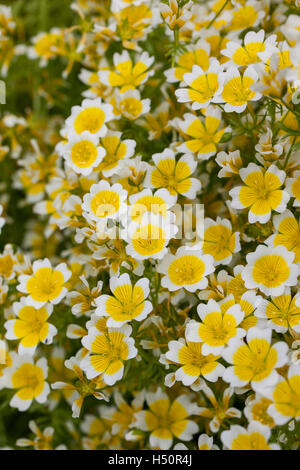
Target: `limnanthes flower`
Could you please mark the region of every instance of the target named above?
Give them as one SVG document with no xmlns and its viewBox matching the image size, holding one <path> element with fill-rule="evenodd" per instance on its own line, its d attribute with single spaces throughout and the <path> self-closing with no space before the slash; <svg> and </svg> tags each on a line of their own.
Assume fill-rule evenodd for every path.
<svg viewBox="0 0 300 470">
<path fill-rule="evenodd" d="M 67 293 L 67 289 L 64 284 L 71 278 L 71 272 L 67 267 L 65 263 L 61 263 L 54 268 L 52 266 L 48 258 L 43 259 L 45 260 L 38 260 L 33 262 L 31 275 L 25 274 L 21 274 L 18 278 L 19 283 L 17 287 L 18 290 L 23 293 L 28 294 L 27 301 L 27 305 L 31 305 L 37 309 L 44 306 L 48 302 L 54 304 L 58 304 Z"/>
<path fill-rule="evenodd" d="M 198 315 L 202 321 L 201 323 L 192 320 L 188 323 L 186 335 L 187 340 L 193 342 L 203 342 L 202 351 L 204 355 L 211 354 L 218 355 L 222 354 L 224 348 L 233 337 L 242 338 L 246 333 L 239 325 L 243 319 L 244 315 L 239 304 L 235 304 L 228 307 L 226 306 L 226 298 L 220 304 L 210 298 L 207 304 L 199 304 L 197 308 Z"/>
<path fill-rule="evenodd" d="M 145 183 L 146 187 L 165 188 L 169 191 L 171 195 L 181 194 L 190 199 L 194 199 L 196 194 L 201 189 L 201 182 L 197 179 L 191 177 L 196 168 L 197 164 L 191 155 L 185 155 L 176 160 L 174 152 L 170 149 L 165 149 L 163 152 L 152 155 L 152 159 L 156 167 L 150 167 L 147 173 Z"/>
<path fill-rule="evenodd" d="M 268 442 L 270 438 L 271 433 L 269 428 L 257 422 L 254 422 L 249 424 L 248 428 L 246 429 L 241 426 L 237 425 L 232 425 L 229 430 L 223 431 L 221 434 L 221 439 L 225 447 L 229 450 L 280 450 L 280 446 L 277 444 L 269 444 Z"/>
<path fill-rule="evenodd" d="M 232 198 L 232 207 L 236 209 L 242 209 L 249 208 L 248 219 L 250 223 L 258 222 L 265 223 L 270 219 L 272 210 L 281 213 L 285 211 L 287 203 L 289 200 L 289 194 L 283 189 L 281 189 L 285 179 L 285 172 L 278 169 L 275 165 L 271 165 L 266 171 L 254 163 L 250 163 L 247 168 L 240 169 L 240 175 L 245 185 L 233 188 L 229 193 Z"/>
<path fill-rule="evenodd" d="M 145 278 L 139 279 L 133 286 L 128 274 L 122 274 L 119 278 L 115 277 L 110 277 L 110 288 L 113 295 L 100 295 L 95 301 L 97 307 L 95 311 L 97 316 L 108 316 L 107 325 L 109 327 L 120 327 L 132 320 L 143 321 L 152 310 L 152 303 L 146 300 L 149 294 L 149 280 Z"/>
<path fill-rule="evenodd" d="M 151 448 L 156 448 L 164 450 L 170 449 L 172 445 L 174 437 L 186 441 L 190 441 L 192 437 L 198 430 L 198 424 L 189 419 L 190 415 L 196 414 L 198 408 L 196 404 L 190 402 L 187 395 L 178 396 L 175 400 L 171 401 L 167 394 L 158 389 L 155 393 L 146 393 L 146 399 L 149 409 L 145 411 L 140 411 L 135 414 L 136 423 L 133 425 L 137 428 L 150 433 L 149 441 Z"/>
<path fill-rule="evenodd" d="M 237 67 L 232 66 L 226 70 L 221 77 L 221 85 L 214 102 L 225 103 L 224 108 L 225 112 L 234 112 L 241 113 L 246 109 L 248 102 L 258 100 L 263 96 L 255 90 L 254 87 L 258 80 L 258 75 L 253 66 L 248 66 L 242 76 Z"/>
<path fill-rule="evenodd" d="M 193 292 L 206 287 L 208 283 L 207 276 L 214 271 L 212 256 L 204 254 L 199 250 L 192 249 L 192 247 L 181 247 L 177 250 L 176 255 L 166 254 L 156 270 L 164 275 L 161 282 L 162 286 L 172 291 L 184 288 L 189 292 Z"/>
<path fill-rule="evenodd" d="M 210 62 L 208 69 L 204 72 L 198 65 L 194 65 L 191 73 L 185 73 L 183 76 L 183 82 L 187 87 L 178 88 L 175 93 L 179 103 L 183 103 L 192 102 L 192 109 L 195 110 L 206 108 L 210 103 L 214 103 L 216 95 L 220 94 L 222 87 L 220 79 L 222 68 L 217 60 L 213 58 Z"/>
<path fill-rule="evenodd" d="M 95 327 L 90 328 L 87 336 L 82 339 L 82 344 L 90 353 L 82 360 L 81 365 L 86 374 L 88 379 L 92 379 L 101 375 L 104 382 L 108 385 L 113 385 L 122 378 L 124 370 L 124 362 L 137 356 L 137 350 L 134 346 L 134 340 L 130 336 L 132 329 L 128 324 L 120 328 L 109 328 L 107 332 L 102 333 Z"/>
<path fill-rule="evenodd" d="M 250 253 L 246 256 L 247 264 L 241 275 L 247 289 L 259 288 L 265 295 L 279 296 L 283 294 L 285 287 L 293 286 L 297 284 L 297 280 L 299 273 L 299 269 L 298 265 L 294 264 L 294 253 L 287 250 L 284 246 L 280 245 L 274 248 L 263 245 L 259 245 L 254 253 Z"/>
<path fill-rule="evenodd" d="M 213 257 L 215 265 L 222 264 L 227 264 L 232 260 L 232 255 L 240 250 L 239 232 L 232 232 L 232 226 L 228 219 L 222 219 L 218 216 L 216 221 L 206 218 L 204 222 L 204 238 L 202 246 L 203 253 L 211 255 Z"/>
<path fill-rule="evenodd" d="M 300 417 L 300 389 L 299 385 L 300 381 L 300 366 L 294 364 L 289 367 L 286 378 L 280 376 L 277 383 L 271 387 L 267 387 L 259 391 L 266 397 L 273 401 L 268 408 L 268 413 L 274 420 L 277 425 L 283 425 L 292 419 L 299 421 Z"/>
<path fill-rule="evenodd" d="M 6 387 L 16 390 L 15 394 L 10 401 L 10 406 L 16 408 L 20 411 L 26 411 L 31 405 L 33 400 L 35 400 L 39 403 L 45 403 L 50 390 L 49 386 L 46 380 L 48 373 L 48 368 L 46 358 L 41 358 L 35 363 L 33 358 L 29 355 L 25 354 L 18 356 L 14 356 L 12 365 L 8 373 L 5 378 L 5 383 Z"/>
<path fill-rule="evenodd" d="M 129 90 L 136 88 L 145 82 L 155 72 L 149 70 L 154 61 L 154 57 L 150 57 L 147 52 L 143 52 L 142 55 L 133 62 L 128 52 L 125 49 L 121 54 L 117 53 L 113 54 L 114 71 L 102 70 L 98 71 L 98 75 L 101 82 L 108 86 L 120 88 L 120 92 L 123 93 Z"/>
<path fill-rule="evenodd" d="M 267 319 L 269 328 L 274 330 L 279 333 L 284 333 L 291 328 L 296 332 L 300 332 L 300 307 L 299 296 L 292 296 L 291 293 L 290 288 L 285 288 L 283 294 L 279 296 L 272 297 L 271 300 L 263 299 L 255 313 L 256 317 Z"/>
<path fill-rule="evenodd" d="M 294 252 L 295 256 L 294 262 L 296 263 L 300 262 L 300 231 L 299 222 L 294 216 L 291 211 L 287 210 L 285 212 L 279 215 L 274 216 L 273 221 L 274 228 L 277 232 L 270 236 L 266 241 L 267 244 L 275 247 L 279 245 L 286 247 L 289 251 Z"/>
<path fill-rule="evenodd" d="M 7 331 L 5 337 L 10 340 L 19 340 L 19 344 L 18 351 L 20 355 L 27 353 L 33 355 L 37 346 L 41 342 L 45 344 L 51 344 L 57 332 L 56 327 L 48 322 L 48 320 L 53 310 L 52 304 L 48 304 L 38 309 L 28 304 L 28 301 L 26 297 L 22 297 L 19 302 L 15 302 L 12 306 L 17 319 L 7 320 L 4 326 Z"/>
<path fill-rule="evenodd" d="M 229 363 L 233 365 L 226 368 L 223 378 L 226 382 L 229 382 L 232 387 L 241 387 L 251 382 L 251 386 L 255 390 L 256 386 L 265 387 L 272 385 L 277 381 L 278 375 L 275 369 L 282 367 L 288 362 L 287 352 L 289 348 L 285 342 L 277 342 L 271 345 L 272 330 L 268 329 L 262 329 L 255 327 L 248 329 L 246 338 L 247 344 L 239 339 L 232 339 L 222 353 L 222 357 Z"/>
<path fill-rule="evenodd" d="M 176 148 L 177 150 L 186 153 L 195 153 L 200 160 L 205 160 L 207 159 L 216 153 L 218 144 L 222 138 L 226 129 L 221 127 L 221 113 L 219 109 L 215 108 L 208 108 L 205 113 L 205 119 L 203 121 L 192 114 L 184 114 L 184 121 L 179 123 L 181 130 L 190 138 Z"/>
<path fill-rule="evenodd" d="M 98 138 L 106 135 L 107 131 L 106 123 L 114 118 L 112 105 L 102 102 L 101 98 L 97 98 L 93 100 L 87 99 L 83 100 L 80 106 L 73 106 L 71 114 L 66 121 L 66 132 L 68 136 L 74 133 L 79 135 L 86 131 Z"/>
</svg>

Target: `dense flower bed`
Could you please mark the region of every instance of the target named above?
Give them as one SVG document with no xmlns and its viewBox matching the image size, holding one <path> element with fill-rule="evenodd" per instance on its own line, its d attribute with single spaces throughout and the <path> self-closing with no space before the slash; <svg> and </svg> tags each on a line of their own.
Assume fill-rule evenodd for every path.
<svg viewBox="0 0 300 470">
<path fill-rule="evenodd" d="M 299 222 L 300 190 L 300 0 L 168 0 L 78 0 L 72 1 L 41 0 L 0 2 L 0 33 L 1 98 L 0 133 L 0 447 L 47 449 L 197 449 L 201 450 L 298 449 L 300 432 L 300 229 Z"/>
</svg>

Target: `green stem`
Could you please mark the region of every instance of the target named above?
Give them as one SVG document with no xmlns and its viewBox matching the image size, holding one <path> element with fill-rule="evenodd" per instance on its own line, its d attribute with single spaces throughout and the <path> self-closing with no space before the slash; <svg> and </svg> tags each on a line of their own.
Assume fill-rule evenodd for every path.
<svg viewBox="0 0 300 470">
<path fill-rule="evenodd" d="M 226 0 L 226 1 L 221 8 L 215 15 L 213 18 L 206 27 L 205 29 L 209 29 L 225 8 L 227 4 L 228 4 L 230 0 Z"/>
</svg>

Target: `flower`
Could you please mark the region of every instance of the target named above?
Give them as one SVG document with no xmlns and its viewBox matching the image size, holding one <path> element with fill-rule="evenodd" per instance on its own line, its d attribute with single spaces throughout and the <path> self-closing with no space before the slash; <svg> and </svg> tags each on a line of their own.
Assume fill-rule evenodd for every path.
<svg viewBox="0 0 300 470">
<path fill-rule="evenodd" d="M 280 245 L 284 246 L 290 251 L 295 253 L 295 258 L 294 260 L 297 264 L 300 260 L 300 232 L 299 223 L 293 215 L 291 211 L 287 210 L 282 214 L 274 216 L 273 221 L 274 228 L 277 232 L 269 237 L 266 241 L 267 244 L 274 247 Z"/>
<path fill-rule="evenodd" d="M 219 356 L 214 356 L 213 354 L 205 355 L 202 354 L 202 347 L 203 343 L 186 341 L 183 339 L 179 339 L 179 341 L 170 341 L 168 344 L 168 350 L 166 354 L 166 357 L 171 363 L 182 364 L 181 367 L 176 370 L 175 375 L 175 379 L 182 382 L 186 386 L 193 384 L 198 378 L 202 376 L 208 381 L 215 382 L 223 375 L 225 369 L 223 365 L 218 362 Z"/>
<path fill-rule="evenodd" d="M 133 90 L 129 90 L 123 93 L 119 93 L 116 97 L 116 101 L 117 109 L 120 114 L 126 118 L 130 120 L 135 120 L 144 114 L 149 113 L 150 109 L 151 102 L 149 98 L 145 99 L 141 99 L 140 92 L 135 89 Z"/>
<path fill-rule="evenodd" d="M 268 413 L 274 420 L 277 425 L 283 425 L 292 419 L 299 420 L 300 418 L 300 366 L 294 364 L 289 367 L 286 379 L 285 377 L 280 376 L 277 383 L 272 387 L 264 388 L 259 392 L 274 402 L 268 407 Z"/>
<path fill-rule="evenodd" d="M 286 183 L 286 189 L 289 194 L 292 198 L 294 198 L 293 206 L 295 207 L 299 207 L 300 205 L 300 171 L 295 171 L 292 178 L 287 178 Z"/>
<path fill-rule="evenodd" d="M 192 109 L 195 110 L 206 108 L 209 104 L 215 102 L 215 98 L 221 91 L 220 77 L 223 69 L 222 68 L 217 60 L 213 58 L 210 62 L 209 68 L 204 72 L 198 65 L 194 65 L 191 73 L 184 73 L 183 78 L 184 84 L 188 86 L 187 88 L 180 88 L 175 91 L 175 94 L 179 103 L 192 102 Z"/>
<path fill-rule="evenodd" d="M 259 245 L 253 253 L 250 253 L 246 256 L 247 264 L 241 275 L 247 289 L 259 288 L 266 295 L 278 296 L 282 295 L 286 286 L 293 286 L 297 284 L 297 278 L 299 274 L 299 269 L 297 265 L 293 264 L 294 258 L 294 253 L 287 250 L 284 246 L 280 245 L 274 248 L 263 245 Z"/>
<path fill-rule="evenodd" d="M 53 338 L 57 333 L 56 327 L 48 323 L 48 319 L 53 310 L 53 306 L 49 304 L 37 309 L 30 305 L 26 297 L 22 297 L 19 302 L 15 302 L 13 305 L 14 312 L 17 317 L 17 319 L 8 320 L 4 325 L 7 331 L 5 337 L 10 340 L 20 340 L 18 349 L 18 353 L 21 355 L 27 353 L 33 355 L 38 344 L 41 342 L 45 344 L 52 344 Z"/>
<path fill-rule="evenodd" d="M 227 69 L 222 76 L 222 83 L 221 87 L 218 91 L 215 101 L 221 103 L 226 103 L 224 107 L 225 112 L 234 112 L 240 113 L 244 111 L 249 101 L 257 101 L 263 96 L 252 88 L 258 80 L 258 76 L 253 66 L 248 66 L 242 76 L 237 67 L 232 66 Z"/>
<path fill-rule="evenodd" d="M 169 0 L 169 5 L 162 3 L 160 5 L 160 12 L 164 20 L 172 31 L 177 26 L 180 30 L 184 26 L 192 14 L 186 10 L 191 6 L 191 2 L 186 3 L 182 8 L 179 8 L 177 0 Z"/>
<path fill-rule="evenodd" d="M 262 425 L 267 426 L 271 428 L 275 426 L 275 423 L 272 417 L 268 413 L 268 409 L 272 402 L 271 400 L 262 396 L 258 393 L 255 394 L 248 397 L 246 401 L 246 406 L 244 409 L 244 413 L 250 423 L 252 421 L 259 421 Z"/>
<path fill-rule="evenodd" d="M 197 406 L 189 401 L 187 395 L 180 395 L 175 400 L 171 401 L 167 394 L 158 389 L 155 393 L 146 393 L 146 399 L 149 409 L 145 411 L 138 411 L 135 415 L 135 427 L 144 431 L 151 432 L 149 440 L 151 448 L 158 448 L 164 450 L 170 449 L 172 445 L 174 437 L 186 441 L 190 441 L 193 435 L 198 431 L 198 427 L 196 423 L 188 419 L 189 416 L 197 412 Z"/>
<path fill-rule="evenodd" d="M 96 306 L 97 306 L 95 313 L 99 316 L 108 316 L 107 327 L 121 327 L 127 322 L 133 320 L 143 321 L 152 310 L 152 303 L 145 299 L 149 296 L 149 280 L 145 278 L 140 278 L 133 287 L 129 275 L 125 273 L 118 278 L 116 277 L 110 277 L 110 288 L 113 295 L 102 295 L 95 299 Z"/>
<path fill-rule="evenodd" d="M 26 354 L 19 356 L 14 356 L 13 364 L 6 377 L 5 382 L 6 387 L 17 390 L 15 394 L 10 401 L 10 406 L 16 408 L 20 411 L 26 411 L 31 405 L 33 400 L 35 400 L 39 403 L 45 403 L 50 390 L 48 383 L 46 381 L 48 370 L 47 362 L 45 358 L 39 358 L 35 365 L 33 358 Z"/>
<path fill-rule="evenodd" d="M 233 337 L 241 338 L 247 333 L 241 328 L 237 328 L 243 319 L 244 315 L 239 304 L 232 305 L 228 309 L 226 303 L 227 297 L 220 304 L 210 298 L 207 304 L 199 304 L 197 308 L 198 315 L 202 321 L 201 323 L 192 320 L 188 323 L 186 337 L 188 341 L 197 342 L 203 342 L 202 353 L 205 355 L 211 354 L 218 355 L 222 354 L 224 348 Z"/>
<path fill-rule="evenodd" d="M 225 447 L 230 450 L 280 450 L 280 446 L 277 444 L 268 444 L 271 433 L 269 428 L 257 422 L 254 422 L 249 424 L 248 428 L 246 429 L 241 426 L 237 425 L 232 425 L 228 431 L 223 431 L 221 434 L 221 439 Z"/>
<path fill-rule="evenodd" d="M 169 191 L 171 195 L 181 194 L 188 198 L 193 199 L 195 198 L 196 194 L 201 188 L 201 182 L 195 178 L 191 178 L 192 173 L 195 171 L 197 164 L 191 155 L 185 155 L 181 157 L 176 161 L 174 152 L 170 149 L 165 149 L 163 152 L 152 155 L 155 167 L 151 167 L 147 173 L 145 184 L 147 187 L 154 188 L 165 188 Z"/>
<path fill-rule="evenodd" d="M 270 219 L 272 210 L 281 213 L 285 211 L 289 196 L 285 190 L 280 189 L 285 179 L 285 172 L 272 165 L 265 171 L 260 167 L 254 163 L 250 163 L 247 168 L 240 169 L 240 175 L 245 184 L 244 186 L 239 186 L 232 189 L 229 193 L 232 198 L 232 208 L 239 209 L 250 208 L 248 215 L 249 224 L 257 222 L 265 223 Z"/>
<path fill-rule="evenodd" d="M 207 108 L 204 122 L 192 114 L 188 113 L 183 115 L 184 120 L 179 123 L 180 128 L 187 136 L 191 137 L 191 139 L 176 147 L 178 151 L 186 153 L 195 153 L 199 159 L 206 160 L 217 152 L 217 145 L 222 138 L 226 129 L 219 129 L 221 122 L 221 113 L 219 109 L 215 108 Z"/>
<path fill-rule="evenodd" d="M 285 288 L 284 292 L 281 296 L 272 297 L 271 301 L 264 299 L 262 301 L 256 310 L 255 315 L 260 318 L 264 318 L 268 319 L 268 327 L 279 333 L 285 333 L 290 328 L 300 332 L 300 309 L 298 305 L 299 301 L 299 296 L 292 297 L 289 288 Z"/>
<path fill-rule="evenodd" d="M 102 83 L 108 86 L 120 88 L 120 93 L 123 93 L 129 90 L 134 89 L 145 82 L 154 72 L 148 70 L 154 62 L 154 57 L 150 57 L 147 52 L 143 52 L 134 66 L 129 54 L 126 50 L 120 54 L 116 52 L 113 56 L 113 60 L 115 71 L 103 70 L 98 71 L 99 78 Z"/>
<path fill-rule="evenodd" d="M 210 420 L 209 425 L 209 429 L 214 433 L 218 432 L 220 428 L 223 424 L 224 420 L 232 419 L 241 417 L 241 413 L 238 409 L 233 407 L 229 407 L 230 401 L 234 391 L 234 389 L 230 387 L 226 388 L 223 392 L 223 395 L 217 398 L 211 389 L 204 383 L 202 383 L 200 389 L 201 391 L 208 400 L 210 405 L 204 406 L 199 407 L 198 415 L 204 418 L 208 418 Z"/>
<path fill-rule="evenodd" d="M 192 69 L 195 64 L 201 67 L 204 72 L 208 70 L 209 64 L 209 60 L 210 46 L 208 42 L 202 39 L 200 39 L 195 45 L 191 46 L 187 46 L 187 50 L 182 53 L 178 58 L 175 66 L 169 69 L 164 72 L 168 82 L 172 83 L 174 82 L 183 81 L 183 75 L 188 72 L 192 72 Z"/>
<path fill-rule="evenodd" d="M 103 179 L 100 183 L 94 184 L 90 187 L 90 192 L 84 195 L 83 200 L 82 208 L 88 218 L 95 221 L 108 218 L 113 219 L 121 216 L 126 210 L 127 191 L 123 189 L 121 185 L 117 183 L 112 185 Z"/>
<path fill-rule="evenodd" d="M 156 259 L 162 259 L 167 252 L 167 247 L 169 240 L 175 236 L 178 229 L 170 220 L 165 221 L 160 215 L 147 212 L 145 212 L 140 224 L 133 222 L 128 226 L 128 244 L 126 247 L 126 253 L 133 258 L 140 260 L 144 260 L 149 258 Z"/>
<path fill-rule="evenodd" d="M 98 166 L 103 159 L 105 152 L 103 148 L 98 146 L 99 140 L 97 136 L 91 134 L 87 131 L 83 131 L 80 135 L 75 134 L 73 135 L 70 134 L 68 142 L 63 145 L 61 149 L 61 153 L 69 166 L 77 173 L 87 176 L 92 172 L 94 168 Z"/>
<path fill-rule="evenodd" d="M 129 214 L 132 220 L 140 223 L 143 217 L 146 212 L 150 212 L 154 214 L 161 214 L 165 218 L 170 215 L 169 209 L 175 204 L 177 199 L 177 195 L 172 195 L 164 188 L 158 189 L 153 195 L 151 189 L 145 189 L 142 191 L 132 195 L 129 197 L 130 207 Z"/>
<path fill-rule="evenodd" d="M 232 254 L 240 251 L 239 232 L 233 233 L 231 224 L 228 220 L 217 217 L 216 222 L 209 218 L 206 218 L 204 224 L 204 240 L 202 246 L 203 253 L 211 255 L 213 257 L 215 265 L 222 264 L 228 264 L 232 259 Z"/>
<path fill-rule="evenodd" d="M 231 60 L 225 63 L 227 67 L 232 65 L 241 66 L 249 66 L 249 65 L 267 61 L 272 54 L 277 51 L 276 44 L 276 35 L 272 35 L 265 39 L 265 32 L 263 29 L 258 32 L 250 31 L 244 36 L 244 45 L 242 46 L 239 42 L 231 41 L 227 42 L 226 48 L 220 52 Z"/>
<path fill-rule="evenodd" d="M 269 329 L 262 329 L 255 327 L 248 329 L 246 338 L 247 344 L 240 340 L 235 338 L 231 340 L 223 352 L 222 357 L 229 363 L 234 365 L 227 367 L 222 378 L 233 387 L 242 387 L 251 382 L 251 387 L 255 390 L 258 384 L 260 387 L 272 385 L 276 382 L 278 375 L 275 369 L 282 367 L 288 362 L 287 352 L 288 348 L 285 342 L 277 342 L 271 346 L 272 331 Z"/>
<path fill-rule="evenodd" d="M 79 135 L 86 131 L 98 138 L 105 136 L 107 132 L 107 128 L 105 123 L 113 119 L 114 119 L 113 109 L 111 105 L 102 103 L 101 97 L 93 100 L 88 99 L 84 99 L 80 106 L 73 106 L 71 116 L 66 119 L 66 132 L 68 137 L 71 135 L 75 134 Z"/>
<path fill-rule="evenodd" d="M 207 286 L 208 282 L 206 277 L 214 271 L 212 256 L 208 255 L 204 255 L 200 250 L 196 250 L 191 247 L 181 247 L 177 250 L 176 255 L 166 254 L 156 270 L 165 276 L 162 278 L 161 285 L 171 291 L 177 290 L 184 287 L 188 292 L 194 292 L 199 289 L 203 289 Z"/>
<path fill-rule="evenodd" d="M 109 131 L 105 136 L 101 138 L 101 146 L 105 152 L 104 158 L 98 166 L 97 170 L 101 171 L 104 177 L 109 177 L 119 172 L 123 165 L 127 163 L 127 159 L 131 158 L 134 154 L 136 143 L 133 139 L 127 139 L 121 140 L 121 132 L 113 131 Z"/>
<path fill-rule="evenodd" d="M 59 303 L 67 293 L 67 289 L 64 285 L 71 278 L 71 272 L 67 267 L 65 263 L 61 263 L 54 268 L 53 269 L 48 257 L 43 260 L 38 260 L 34 262 L 32 268 L 33 272 L 31 275 L 21 274 L 18 278 L 19 284 L 16 289 L 23 293 L 28 294 L 27 301 L 27 305 L 31 305 L 38 309 L 44 306 L 48 301 L 54 305 Z"/>
<path fill-rule="evenodd" d="M 237 151 L 227 153 L 223 151 L 219 152 L 216 157 L 216 161 L 221 168 L 217 176 L 221 178 L 227 177 L 226 178 L 230 177 L 235 174 L 239 174 L 239 172 L 243 165 L 239 150 L 235 150 Z"/>
<path fill-rule="evenodd" d="M 95 327 L 90 328 L 87 336 L 82 339 L 83 346 L 90 352 L 81 362 L 81 367 L 85 372 L 88 379 L 92 379 L 100 375 L 105 383 L 109 385 L 114 385 L 114 383 L 122 378 L 124 370 L 124 362 L 137 356 L 137 350 L 134 346 L 134 340 L 129 336 L 132 330 L 130 326 L 126 325 L 121 328 L 109 328 L 107 332 L 101 332 Z"/>
</svg>

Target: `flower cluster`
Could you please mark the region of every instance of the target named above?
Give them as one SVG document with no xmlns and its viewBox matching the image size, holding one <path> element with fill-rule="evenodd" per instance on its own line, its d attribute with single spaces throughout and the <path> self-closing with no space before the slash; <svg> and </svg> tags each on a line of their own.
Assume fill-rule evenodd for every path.
<svg viewBox="0 0 300 470">
<path fill-rule="evenodd" d="M 7 104 L 0 105 L 0 234 L 0 411 L 23 422 L 22 433 L 2 423 L 1 448 L 70 449 L 115 449 L 268 450 L 300 448 L 300 107 L 300 1 L 288 0 L 107 0 L 31 1 L 12 8 L 0 5 L 0 75 L 6 83 Z"/>
</svg>

